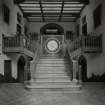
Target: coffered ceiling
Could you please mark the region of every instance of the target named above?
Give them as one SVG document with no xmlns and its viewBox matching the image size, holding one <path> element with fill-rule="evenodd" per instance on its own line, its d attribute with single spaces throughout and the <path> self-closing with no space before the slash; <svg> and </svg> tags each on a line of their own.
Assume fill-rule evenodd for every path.
<svg viewBox="0 0 105 105">
<path fill-rule="evenodd" d="M 27 17 L 30 22 L 72 22 L 76 21 L 76 20 L 80 15 L 80 14 L 83 9 L 89 2 L 88 0 L 14 0 L 14 2 L 18 4 L 18 5 L 21 9 L 23 12 L 25 17 Z"/>
</svg>

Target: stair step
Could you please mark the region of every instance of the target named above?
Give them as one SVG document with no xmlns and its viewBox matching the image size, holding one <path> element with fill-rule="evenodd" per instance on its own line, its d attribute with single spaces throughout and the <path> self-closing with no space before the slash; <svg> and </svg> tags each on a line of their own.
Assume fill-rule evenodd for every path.
<svg viewBox="0 0 105 105">
<path fill-rule="evenodd" d="M 50 79 L 50 78 L 54 79 L 58 79 L 58 78 L 62 79 L 63 77 L 63 79 L 68 78 L 70 77 L 68 77 L 65 75 L 66 76 L 58 75 L 51 75 L 53 76 L 49 75 L 46 74 L 46 75 L 41 76 L 43 75 L 37 75 L 34 77 L 39 78 L 45 79 L 46 78 Z"/>
<path fill-rule="evenodd" d="M 68 78 L 63 79 L 65 78 L 38 78 L 37 77 L 36 82 L 70 82 L 70 79 Z"/>
<path fill-rule="evenodd" d="M 66 70 L 68 71 L 69 68 L 70 70 L 70 64 L 68 60 L 63 58 L 60 58 L 56 56 L 57 57 L 50 56 L 52 57 L 48 56 L 49 57 L 43 56 L 45 57 L 41 57 L 41 58 L 37 64 L 36 66 L 35 79 L 33 84 L 32 82 L 31 88 L 45 88 L 43 89 L 50 88 L 68 88 L 69 90 L 69 87 L 74 87 L 72 86 L 71 77 L 72 77 L 71 73 L 67 73 Z"/>
<path fill-rule="evenodd" d="M 38 61 L 59 61 L 57 62 L 62 61 L 64 62 L 68 60 L 56 58 L 52 59 L 48 58 L 46 59 L 42 59 L 42 58 Z"/>
<path fill-rule="evenodd" d="M 53 66 L 36 66 L 36 69 L 39 69 L 37 70 L 42 69 L 48 69 L 52 70 L 50 69 L 55 70 L 64 70 L 70 68 L 68 67 L 60 66 L 56 67 L 58 66 L 53 67 L 55 66 L 51 67 Z"/>
<path fill-rule="evenodd" d="M 39 67 L 41 68 L 36 68 L 36 72 L 41 72 L 39 71 L 46 72 L 50 72 L 51 70 L 52 74 L 54 71 L 56 73 L 57 72 L 66 73 L 67 68 L 63 69 L 65 68 L 53 68 L 45 67 L 47 68 L 43 67 Z"/>
<path fill-rule="evenodd" d="M 54 64 L 50 63 L 43 63 L 39 64 L 38 62 L 37 66 L 69 66 L 69 64 L 61 63 L 52 63 Z"/>
<path fill-rule="evenodd" d="M 39 70 L 41 71 L 36 71 L 36 74 L 66 74 L 64 75 L 69 74 L 73 75 L 70 73 L 65 73 L 67 72 L 63 73 L 62 71 L 54 71 L 42 70 L 44 71 Z"/>
<path fill-rule="evenodd" d="M 44 77 L 48 76 L 51 77 L 49 76 L 54 77 L 64 77 L 62 76 L 67 77 L 67 75 L 63 73 L 57 73 L 59 74 L 53 73 L 37 73 L 36 77 L 37 76 L 41 76 Z"/>
<path fill-rule="evenodd" d="M 39 83 L 35 82 L 37 83 L 32 83 L 31 85 L 27 85 L 24 87 L 31 89 L 60 89 L 68 91 L 72 90 L 71 91 L 75 90 L 73 91 L 77 90 L 76 91 L 81 89 L 82 87 L 82 85 L 78 85 L 71 82 L 67 83 L 59 83 L 61 82 L 56 83 L 52 82 L 54 83 Z"/>
<path fill-rule="evenodd" d="M 58 64 L 71 64 L 67 61 L 53 61 L 55 60 L 51 61 L 50 60 L 48 61 L 44 60 L 46 61 L 39 61 L 38 64 L 43 64 L 41 63 L 46 64 L 46 63 L 49 64 L 51 63 L 52 64 L 60 63 Z"/>
</svg>

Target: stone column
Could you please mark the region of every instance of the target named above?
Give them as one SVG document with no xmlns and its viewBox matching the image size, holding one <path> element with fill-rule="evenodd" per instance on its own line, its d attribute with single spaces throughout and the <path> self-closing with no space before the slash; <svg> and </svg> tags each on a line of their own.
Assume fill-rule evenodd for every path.
<svg viewBox="0 0 105 105">
<path fill-rule="evenodd" d="M 76 74 L 78 70 L 78 64 L 77 60 L 73 60 L 73 80 L 71 80 L 75 83 L 79 82 L 78 81 L 76 78 Z"/>
<path fill-rule="evenodd" d="M 28 75 L 27 77 L 28 72 L 27 68 L 28 68 L 26 64 L 24 67 L 24 83 L 26 83 L 28 79 Z"/>
<path fill-rule="evenodd" d="M 30 66 L 31 77 L 31 81 L 34 81 L 34 73 L 33 66 L 34 68 L 33 64 L 34 66 L 33 61 Z"/>
<path fill-rule="evenodd" d="M 35 67 L 36 69 L 35 65 L 36 67 L 36 62 L 32 61 L 31 63 L 30 70 L 31 74 L 31 78 L 30 83 L 33 83 L 35 80 Z"/>
<path fill-rule="evenodd" d="M 79 65 L 79 83 L 82 83 L 82 77 L 81 73 L 82 67 L 83 66 Z"/>
</svg>

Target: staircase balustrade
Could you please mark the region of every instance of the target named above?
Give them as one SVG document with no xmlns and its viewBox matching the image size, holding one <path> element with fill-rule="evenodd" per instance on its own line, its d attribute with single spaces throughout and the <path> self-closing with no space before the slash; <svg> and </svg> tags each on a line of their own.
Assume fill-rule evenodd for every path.
<svg viewBox="0 0 105 105">
<path fill-rule="evenodd" d="M 102 47 L 102 36 L 82 36 L 78 38 L 72 42 L 71 42 L 69 46 L 70 46 L 69 49 L 70 47 L 70 52 L 72 52 L 80 48 L 83 48 L 83 50 L 88 49 L 90 51 L 92 51 L 94 49 L 97 51 L 101 51 Z"/>
<path fill-rule="evenodd" d="M 23 35 L 16 35 L 12 37 L 13 36 L 5 36 L 3 35 L 2 39 L 3 37 L 3 49 L 8 48 L 14 48 L 19 47 L 24 48 L 33 52 L 34 52 L 34 49 L 33 49 L 31 41 L 26 37 Z"/>
<path fill-rule="evenodd" d="M 40 56 L 42 55 L 40 55 L 41 53 L 40 48 L 41 48 L 39 43 L 37 42 L 36 41 L 37 45 L 36 43 L 34 47 L 35 47 L 35 53 L 33 54 L 35 54 L 33 59 L 30 63 L 30 67 L 31 75 L 31 81 L 33 81 L 35 77 L 34 78 L 35 73 L 36 65 Z"/>
</svg>

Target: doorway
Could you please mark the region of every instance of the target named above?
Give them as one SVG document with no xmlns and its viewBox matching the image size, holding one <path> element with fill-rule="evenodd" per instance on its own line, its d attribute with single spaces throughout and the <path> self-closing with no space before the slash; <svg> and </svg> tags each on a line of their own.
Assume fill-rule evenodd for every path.
<svg viewBox="0 0 105 105">
<path fill-rule="evenodd" d="M 17 63 L 18 69 L 17 69 L 18 71 L 17 76 L 18 74 L 17 78 L 17 81 L 21 83 L 25 82 L 24 81 L 24 70 L 25 62 L 25 58 L 22 56 L 21 56 L 18 61 L 18 65 Z"/>
<path fill-rule="evenodd" d="M 78 62 L 80 66 L 81 64 L 81 71 L 82 81 L 85 82 L 87 81 L 87 62 L 84 56 L 82 55 L 81 57 L 80 55 L 79 62 Z"/>
<path fill-rule="evenodd" d="M 4 74 L 5 82 L 12 82 L 12 70 L 11 67 L 12 69 L 11 64 L 11 60 L 5 60 L 4 63 Z"/>
</svg>

